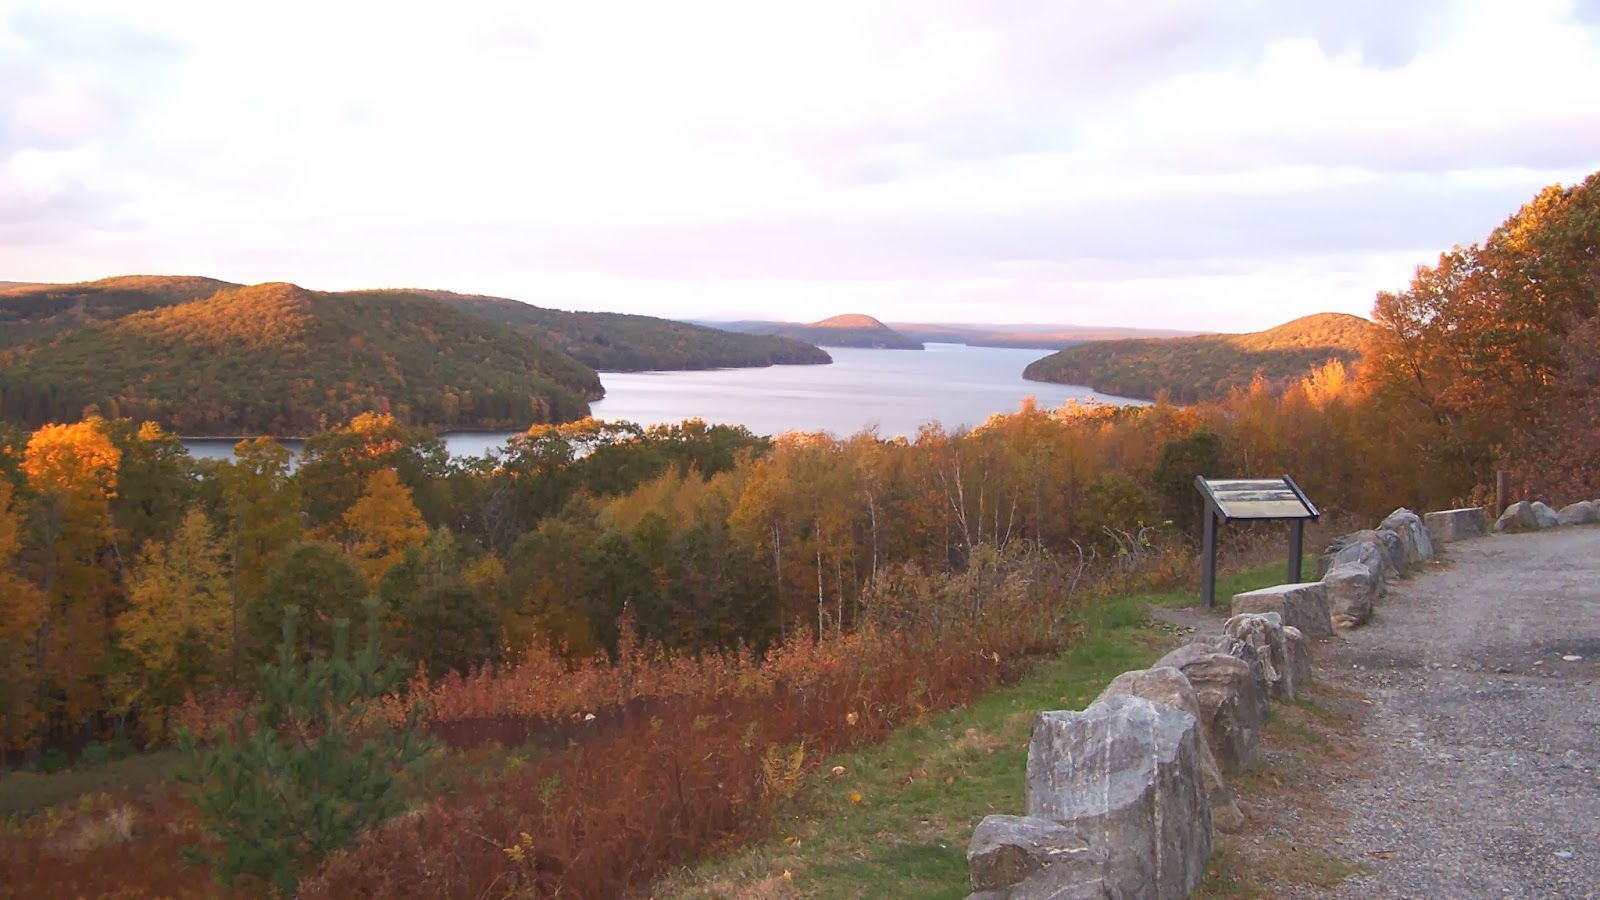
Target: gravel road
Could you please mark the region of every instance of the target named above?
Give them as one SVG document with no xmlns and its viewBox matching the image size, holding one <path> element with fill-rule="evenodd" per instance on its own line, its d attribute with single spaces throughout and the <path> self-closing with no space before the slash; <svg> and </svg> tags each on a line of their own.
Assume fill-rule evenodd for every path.
<svg viewBox="0 0 1600 900">
<path fill-rule="evenodd" d="M 1371 873 L 1353 878 L 1323 898 L 1600 898 L 1600 526 L 1490 537 L 1446 546 L 1445 565 L 1393 585 L 1372 623 L 1324 646 L 1317 658 L 1329 680 L 1363 690 L 1374 706 L 1364 726 L 1375 747 L 1369 776 L 1329 786 L 1329 802 L 1349 813 L 1348 833 L 1333 850 L 1339 857 L 1364 863 Z"/>
</svg>

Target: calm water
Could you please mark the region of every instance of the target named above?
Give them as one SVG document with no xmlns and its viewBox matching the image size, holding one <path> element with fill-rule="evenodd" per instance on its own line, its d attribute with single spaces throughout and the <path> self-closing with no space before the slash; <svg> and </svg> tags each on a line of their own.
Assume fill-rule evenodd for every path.
<svg viewBox="0 0 1600 900">
<path fill-rule="evenodd" d="M 1020 376 L 1027 364 L 1045 355 L 1047 351 L 971 347 L 953 344 L 931 344 L 922 352 L 828 348 L 835 364 L 684 372 L 602 373 L 607 397 L 591 405 L 594 417 L 649 425 L 699 417 L 712 424 L 742 424 L 757 434 L 821 430 L 842 437 L 876 425 L 882 437 L 914 436 L 921 425 L 939 420 L 948 430 L 978 425 L 992 414 L 1016 411 L 1024 397 L 1034 396 L 1042 406 L 1053 407 L 1074 399 L 1126 404 L 1143 402 L 1093 392 L 1087 387 L 1029 382 Z M 445 441 L 453 456 L 479 455 L 504 443 L 510 432 L 450 434 Z M 231 442 L 191 440 L 185 442 L 193 455 L 220 458 L 230 454 Z M 297 451 L 297 442 L 285 442 Z"/>
</svg>

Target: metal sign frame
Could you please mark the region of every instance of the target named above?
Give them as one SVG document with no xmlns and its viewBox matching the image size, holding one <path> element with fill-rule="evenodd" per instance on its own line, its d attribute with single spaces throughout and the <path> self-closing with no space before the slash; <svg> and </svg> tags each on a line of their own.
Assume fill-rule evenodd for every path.
<svg viewBox="0 0 1600 900">
<path fill-rule="evenodd" d="M 1302 575 L 1304 524 L 1306 520 L 1318 521 L 1321 513 L 1290 476 L 1286 474 L 1279 478 L 1227 479 L 1208 480 L 1203 476 L 1195 476 L 1195 486 L 1205 500 L 1202 567 L 1202 595 L 1205 607 L 1215 606 L 1217 524 L 1235 521 L 1291 521 L 1288 557 L 1288 578 L 1290 583 L 1299 583 Z"/>
</svg>

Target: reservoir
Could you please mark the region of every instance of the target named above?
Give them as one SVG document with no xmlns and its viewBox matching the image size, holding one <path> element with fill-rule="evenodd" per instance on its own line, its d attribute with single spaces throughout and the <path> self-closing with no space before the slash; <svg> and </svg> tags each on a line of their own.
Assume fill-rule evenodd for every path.
<svg viewBox="0 0 1600 900">
<path fill-rule="evenodd" d="M 607 397 L 592 404 L 593 417 L 648 425 L 700 418 L 711 424 L 743 425 L 755 433 L 768 435 L 791 431 L 826 431 L 843 438 L 874 426 L 881 437 L 914 436 L 923 424 L 938 421 L 949 431 L 979 425 L 992 414 L 1015 412 L 1025 397 L 1034 396 L 1041 407 L 1051 408 L 1073 400 L 1125 405 L 1144 402 L 1095 392 L 1086 387 L 1025 381 L 1020 375 L 1027 364 L 1048 354 L 1042 350 L 972 347 L 956 344 L 930 344 L 922 351 L 828 348 L 834 364 L 678 372 L 600 373 Z M 447 434 L 446 443 L 453 456 L 475 456 L 502 445 L 513 432 L 474 432 Z M 231 454 L 230 441 L 186 440 L 191 453 L 198 457 L 221 457 Z M 299 442 L 284 442 L 295 450 Z"/>
</svg>

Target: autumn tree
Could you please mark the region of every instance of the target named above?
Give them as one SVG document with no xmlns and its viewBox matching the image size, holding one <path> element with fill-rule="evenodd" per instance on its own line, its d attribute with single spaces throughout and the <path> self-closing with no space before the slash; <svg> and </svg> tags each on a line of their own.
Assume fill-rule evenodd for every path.
<svg viewBox="0 0 1600 900">
<path fill-rule="evenodd" d="M 232 596 L 222 550 L 216 531 L 203 512 L 191 509 L 184 517 L 170 545 L 156 540 L 146 545 L 130 577 L 127 610 L 116 619 L 120 645 L 137 661 L 118 704 L 121 708 L 137 707 L 146 737 L 154 741 L 162 737 L 165 710 L 182 700 L 185 692 L 203 690 L 227 673 L 232 655 Z"/>
<path fill-rule="evenodd" d="M 373 473 L 391 468 L 406 487 L 427 522 L 443 521 L 445 497 L 443 490 L 450 465 L 443 442 L 431 430 L 408 427 L 389 414 L 364 413 L 353 418 L 348 425 L 318 433 L 307 440 L 303 447 L 297 476 L 310 526 L 317 527 L 335 523 L 360 497 Z"/>
<path fill-rule="evenodd" d="M 17 573 L 15 564 L 22 545 L 24 522 L 15 502 L 11 482 L 0 478 L 0 752 L 32 746 L 38 740 L 38 727 L 41 723 L 38 676 L 35 654 L 40 627 L 46 618 L 45 597 L 40 590 Z"/>
<path fill-rule="evenodd" d="M 177 529 L 195 488 L 193 462 L 179 437 L 151 421 L 135 425 L 132 419 L 118 419 L 107 423 L 111 438 L 120 452 L 119 487 L 111 502 L 111 513 L 119 531 L 119 555 L 123 563 L 131 563 L 142 546 L 149 540 L 168 540 Z"/>
<path fill-rule="evenodd" d="M 407 549 L 420 543 L 428 534 L 428 529 L 412 500 L 411 492 L 401 483 L 394 469 L 381 469 L 368 476 L 362 495 L 342 516 L 343 541 L 353 561 L 371 586 L 376 587 L 386 572 L 401 560 Z"/>
<path fill-rule="evenodd" d="M 34 518 L 43 552 L 40 581 L 49 603 L 34 660 L 54 709 L 67 727 L 81 724 L 101 708 L 100 667 L 109 647 L 112 602 L 116 594 L 113 566 L 108 557 L 116 532 L 110 512 L 110 500 L 116 495 L 121 454 L 110 437 L 107 423 L 96 416 L 75 424 L 45 426 L 34 433 L 27 444 L 22 469 L 36 498 Z"/>
</svg>

